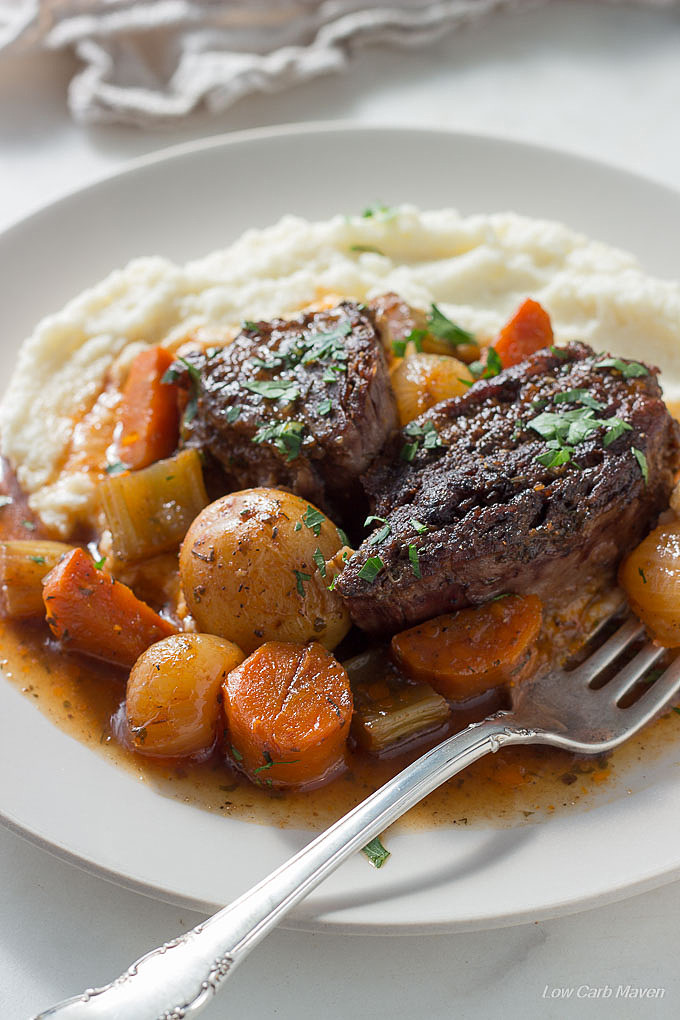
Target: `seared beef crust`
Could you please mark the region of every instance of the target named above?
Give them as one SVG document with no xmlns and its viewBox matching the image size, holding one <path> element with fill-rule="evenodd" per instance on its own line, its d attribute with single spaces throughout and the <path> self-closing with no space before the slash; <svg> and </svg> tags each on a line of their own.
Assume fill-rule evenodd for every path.
<svg viewBox="0 0 680 1020">
<path fill-rule="evenodd" d="M 259 486 L 284 486 L 328 511 L 349 506 L 360 490 L 359 479 L 399 425 L 384 352 L 369 310 L 357 303 L 346 301 L 331 309 L 301 315 L 293 320 L 247 323 L 232 343 L 216 352 L 189 355 L 198 373 L 198 402 L 189 442 L 209 451 L 222 466 L 231 489 Z M 273 398 L 263 394 L 261 384 L 283 384 L 284 396 Z"/>
<path fill-rule="evenodd" d="M 424 441 L 424 431 L 412 461 L 402 459 L 415 437 L 403 429 L 364 480 L 377 514 L 387 520 L 391 533 L 377 545 L 364 541 L 336 582 L 357 626 L 374 633 L 394 632 L 441 613 L 484 602 L 502 593 L 533 593 L 552 599 L 589 578 L 611 579 L 619 561 L 650 529 L 668 500 L 680 462 L 680 430 L 665 408 L 655 371 L 628 378 L 585 345 L 574 342 L 561 350 L 545 349 L 492 379 L 478 381 L 465 396 L 442 402 L 416 420 L 416 426 L 436 429 L 441 447 Z M 554 403 L 552 397 L 570 390 L 584 390 L 603 407 L 594 412 L 599 419 L 618 417 L 632 427 L 605 445 L 606 426 L 599 427 L 575 448 L 570 462 L 549 468 L 536 459 L 548 452 L 547 440 L 526 425 L 542 411 L 567 412 L 584 408 L 578 400 Z M 378 555 L 385 566 L 372 581 L 358 576 L 370 557 Z"/>
</svg>

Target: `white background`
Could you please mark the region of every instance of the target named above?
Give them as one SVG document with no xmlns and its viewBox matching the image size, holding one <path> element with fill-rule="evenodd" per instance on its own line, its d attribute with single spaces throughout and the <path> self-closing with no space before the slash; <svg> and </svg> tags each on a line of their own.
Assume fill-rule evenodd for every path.
<svg viewBox="0 0 680 1020">
<path fill-rule="evenodd" d="M 122 128 L 84 130 L 69 121 L 64 92 L 76 63 L 63 54 L 6 59 L 0 65 L 0 229 L 57 196 L 116 169 L 129 159 L 174 142 L 242 128 L 306 120 L 350 118 L 373 124 L 428 124 L 543 143 L 614 163 L 680 187 L 680 11 L 669 13 L 566 2 L 518 16 L 503 15 L 420 51 L 364 50 L 354 60 L 350 74 L 310 82 L 281 95 L 249 98 L 220 118 L 197 117 L 181 129 L 150 134 Z M 230 1017 L 339 1020 L 374 1014 L 396 1020 L 403 1018 L 572 1017 L 674 1017 L 680 1015 L 680 974 L 677 937 L 680 912 L 680 883 L 615 904 L 568 918 L 494 931 L 450 936 L 386 938 L 273 933 L 234 976 L 220 998 L 204 1014 L 206 1020 Z M 0 1017 L 20 1020 L 64 996 L 112 979 L 140 954 L 197 923 L 200 917 L 119 889 L 60 862 L 0 828 Z M 608 985 L 665 986 L 665 998 L 638 1002 L 619 998 L 552 1000 L 544 997 L 544 989 Z"/>
</svg>

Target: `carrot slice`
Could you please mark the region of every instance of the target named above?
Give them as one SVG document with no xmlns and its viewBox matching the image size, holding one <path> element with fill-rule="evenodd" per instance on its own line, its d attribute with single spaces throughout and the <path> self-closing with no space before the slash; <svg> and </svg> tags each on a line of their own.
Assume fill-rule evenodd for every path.
<svg viewBox="0 0 680 1020">
<path fill-rule="evenodd" d="M 133 361 L 124 388 L 120 415 L 121 427 L 117 445 L 121 461 L 132 470 L 138 470 L 171 455 L 177 447 L 179 432 L 179 416 L 178 387 L 171 383 L 163 383 L 162 378 L 174 360 L 172 354 L 164 347 L 152 347 L 140 353 Z"/>
<path fill-rule="evenodd" d="M 553 342 L 553 332 L 549 315 L 539 303 L 532 299 L 526 299 L 508 322 L 501 330 L 494 346 L 504 368 L 508 368 L 517 364 L 538 350 L 550 346 Z"/>
<path fill-rule="evenodd" d="M 177 632 L 176 628 L 134 595 L 130 588 L 114 579 L 110 574 L 96 569 L 92 560 L 82 549 L 76 548 L 51 570 L 43 582 L 43 597 L 49 626 L 53 634 L 68 649 L 121 665 L 131 667 L 146 648 L 157 641 Z"/>
<path fill-rule="evenodd" d="M 351 721 L 353 702 L 348 675 L 340 663 L 320 643 L 301 644 L 271 641 L 262 645 L 228 675 L 223 685 L 224 703 L 233 758 L 254 783 L 279 787 L 296 787 L 316 785 L 335 774 L 344 764 L 344 751 Z"/>
<path fill-rule="evenodd" d="M 457 701 L 475 697 L 488 690 L 511 683 L 526 666 L 528 654 L 540 630 L 542 619 L 542 604 L 537 596 L 509 595 L 477 607 L 464 609 L 456 613 L 442 615 L 396 635 L 392 640 L 392 652 L 396 659 L 411 676 L 420 681 L 429 682 L 435 690 L 450 700 Z"/>
</svg>

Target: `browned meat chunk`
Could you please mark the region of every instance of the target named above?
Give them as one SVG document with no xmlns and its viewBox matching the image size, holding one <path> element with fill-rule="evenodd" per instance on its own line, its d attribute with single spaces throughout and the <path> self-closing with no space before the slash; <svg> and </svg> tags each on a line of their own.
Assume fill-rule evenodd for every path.
<svg viewBox="0 0 680 1020">
<path fill-rule="evenodd" d="M 553 597 L 593 578 L 610 579 L 622 555 L 633 547 L 649 530 L 667 503 L 680 462 L 680 431 L 664 405 L 654 369 L 595 353 L 583 344 L 573 343 L 562 349 L 545 349 L 492 379 L 478 381 L 465 396 L 440 403 L 401 431 L 365 479 L 379 520 L 336 582 L 356 624 L 369 632 L 393 632 L 446 611 L 481 603 L 507 592 Z"/>
<path fill-rule="evenodd" d="M 257 486 L 285 486 L 325 509 L 350 506 L 357 492 L 361 494 L 359 479 L 398 427 L 397 411 L 389 379 L 385 355 L 370 312 L 363 306 L 347 301 L 332 309 L 304 314 L 290 321 L 247 323 L 232 344 L 213 352 L 189 355 L 198 392 L 197 407 L 190 442 L 208 450 L 222 466 L 232 489 Z"/>
</svg>

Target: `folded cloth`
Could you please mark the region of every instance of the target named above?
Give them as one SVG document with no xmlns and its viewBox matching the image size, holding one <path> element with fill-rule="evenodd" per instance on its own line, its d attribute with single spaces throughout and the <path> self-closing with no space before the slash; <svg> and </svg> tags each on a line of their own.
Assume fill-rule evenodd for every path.
<svg viewBox="0 0 680 1020">
<path fill-rule="evenodd" d="M 75 118 L 82 123 L 123 122 L 141 125 L 171 123 L 202 107 L 217 113 L 250 92 L 280 90 L 294 83 L 346 66 L 355 47 L 368 44 L 423 45 L 449 31 L 500 10 L 540 6 L 550 0 L 343 0 L 239 0 L 227 3 L 211 0 L 0 0 L 0 52 L 36 49 L 72 49 L 85 65 L 69 85 L 69 104 Z M 679 0 L 637 0 L 658 7 L 673 7 Z"/>
</svg>

